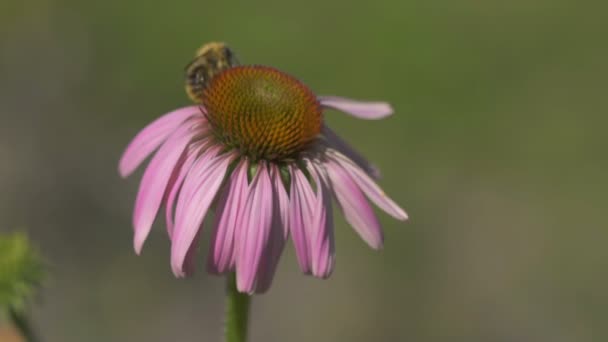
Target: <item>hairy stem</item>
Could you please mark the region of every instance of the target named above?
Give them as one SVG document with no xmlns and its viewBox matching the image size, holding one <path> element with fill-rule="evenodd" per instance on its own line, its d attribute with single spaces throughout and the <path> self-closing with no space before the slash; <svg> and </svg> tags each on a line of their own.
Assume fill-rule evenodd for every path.
<svg viewBox="0 0 608 342">
<path fill-rule="evenodd" d="M 247 336 L 248 321 L 250 301 L 250 296 L 246 294 L 238 292 L 236 282 L 236 276 L 232 274 L 227 277 L 228 282 L 227 287 L 226 316 L 225 331 L 226 342 L 246 342 Z"/>
</svg>

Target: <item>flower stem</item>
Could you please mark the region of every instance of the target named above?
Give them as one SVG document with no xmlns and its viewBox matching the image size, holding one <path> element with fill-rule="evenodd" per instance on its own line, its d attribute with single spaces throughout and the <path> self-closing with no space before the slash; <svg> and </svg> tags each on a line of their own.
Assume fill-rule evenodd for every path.
<svg viewBox="0 0 608 342">
<path fill-rule="evenodd" d="M 24 338 L 24 341 L 31 342 L 37 342 L 38 340 L 35 335 L 28 321 L 27 317 L 23 314 L 16 311 L 12 309 L 9 309 L 9 315 L 14 325 Z"/>
<path fill-rule="evenodd" d="M 225 342 L 246 342 L 247 336 L 248 321 L 250 301 L 250 296 L 239 292 L 237 288 L 235 274 L 232 274 L 227 277 L 227 292 L 225 334 Z"/>
</svg>

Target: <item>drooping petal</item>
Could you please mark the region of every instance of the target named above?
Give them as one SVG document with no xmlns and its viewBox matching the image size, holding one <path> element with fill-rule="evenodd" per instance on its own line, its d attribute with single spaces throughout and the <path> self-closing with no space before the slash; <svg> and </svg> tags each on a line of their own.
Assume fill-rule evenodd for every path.
<svg viewBox="0 0 608 342">
<path fill-rule="evenodd" d="M 331 183 L 334 194 L 342 210 L 347 221 L 370 247 L 377 249 L 381 248 L 383 244 L 383 233 L 379 222 L 367 200 L 356 183 L 347 172 L 337 162 L 330 160 L 325 164 Z"/>
<path fill-rule="evenodd" d="M 176 210 L 176 219 L 171 248 L 171 264 L 173 272 L 177 277 L 181 277 L 185 275 L 184 264 L 186 256 L 193 243 L 196 235 L 199 231 L 204 218 L 222 182 L 228 166 L 233 157 L 230 153 L 206 158 L 204 157 L 216 152 L 213 147 L 197 160 L 186 177 L 180 193 Z"/>
<path fill-rule="evenodd" d="M 178 128 L 161 147 L 149 164 L 142 178 L 136 200 L 133 218 L 133 225 L 135 230 L 134 247 L 137 254 L 140 253 L 144 242 L 148 235 L 162 201 L 169 180 L 184 150 L 192 137 L 192 131 L 187 123 Z"/>
<path fill-rule="evenodd" d="M 199 243 L 200 235 L 200 229 L 196 234 L 191 245 L 189 247 L 184 260 L 184 264 L 183 268 L 184 274 L 188 276 L 193 274 L 195 270 L 196 261 L 196 257 Z"/>
<path fill-rule="evenodd" d="M 312 227 L 311 252 L 312 252 L 312 273 L 315 277 L 326 278 L 330 276 L 333 270 L 335 255 L 333 217 L 331 202 L 331 195 L 326 182 L 326 176 L 321 168 L 309 163 L 308 170 L 314 179 L 317 185 L 317 189 L 314 212 L 314 217 Z"/>
<path fill-rule="evenodd" d="M 236 234 L 237 249 L 236 262 L 237 287 L 240 292 L 251 293 L 255 290 L 255 285 L 256 279 L 264 251 L 268 243 L 272 223 L 273 209 L 273 190 L 267 168 L 263 161 L 258 164 L 257 172 L 252 181 L 245 205 L 243 211 L 239 217 Z"/>
<path fill-rule="evenodd" d="M 289 209 L 290 211 L 289 202 L 289 196 L 286 189 L 281 177 L 281 172 L 278 166 L 273 166 L 271 176 L 273 184 L 273 188 L 275 192 L 275 197 L 277 200 L 280 222 L 276 223 L 281 225 L 281 229 L 285 238 L 287 238 L 289 234 Z"/>
<path fill-rule="evenodd" d="M 380 174 L 380 170 L 361 155 L 345 141 L 341 138 L 332 130 L 328 126 L 324 125 L 322 127 L 322 133 L 325 137 L 330 147 L 339 151 L 350 158 L 352 160 L 368 174 L 375 179 L 379 179 L 381 175 Z"/>
<path fill-rule="evenodd" d="M 408 215 L 404 210 L 385 194 L 383 190 L 362 170 L 351 160 L 345 156 L 335 151 L 328 151 L 340 165 L 344 168 L 372 202 L 374 202 L 377 206 L 390 215 L 399 220 L 408 220 Z"/>
<path fill-rule="evenodd" d="M 182 187 L 179 192 L 175 209 L 175 217 L 177 222 L 177 218 L 184 215 L 187 206 L 198 188 L 199 183 L 201 179 L 200 176 L 205 173 L 208 167 L 212 166 L 216 158 L 220 151 L 220 146 L 214 145 L 205 150 L 200 156 L 196 158 L 187 174 L 186 175 Z M 194 166 L 197 166 L 195 170 Z"/>
<path fill-rule="evenodd" d="M 323 107 L 335 109 L 361 119 L 381 119 L 390 115 L 393 113 L 393 109 L 390 104 L 383 102 L 365 102 L 341 97 L 331 96 L 321 96 L 319 99 L 320 103 Z"/>
<path fill-rule="evenodd" d="M 290 166 L 291 179 L 290 198 L 290 207 L 289 226 L 295 249 L 298 262 L 303 273 L 307 274 L 311 273 L 312 254 L 310 245 L 311 233 L 310 231 L 313 223 L 313 215 L 315 200 L 315 195 L 304 173 L 295 166 Z"/>
<path fill-rule="evenodd" d="M 185 177 L 188 173 L 194 162 L 198 157 L 200 152 L 203 148 L 205 144 L 199 144 L 196 146 L 192 146 L 187 150 L 179 167 L 176 167 L 167 187 L 165 206 L 165 212 L 167 233 L 171 239 L 174 225 L 173 212 L 175 201 L 183 183 Z"/>
<path fill-rule="evenodd" d="M 255 291 L 257 293 L 264 293 L 269 289 L 271 285 L 286 242 L 286 240 L 282 232 L 281 225 L 273 224 L 270 231 L 268 243 L 262 257 L 262 260 L 258 272 L 257 281 Z"/>
<path fill-rule="evenodd" d="M 213 225 L 214 229 L 210 241 L 211 244 L 208 257 L 208 271 L 212 273 L 219 274 L 234 270 L 235 258 L 235 234 L 237 227 L 237 222 L 239 217 L 243 212 L 249 189 L 247 174 L 248 162 L 244 159 L 238 165 L 233 172 L 228 182 L 219 197 Z"/>
<path fill-rule="evenodd" d="M 256 293 L 265 293 L 270 287 L 286 242 L 289 230 L 287 225 L 289 213 L 289 201 L 287 193 L 281 179 L 280 172 L 276 165 L 271 165 L 271 179 L 273 186 L 273 218 L 270 235 L 267 248 L 264 252 L 263 259 L 265 260 L 261 263 L 258 275 L 258 279 L 256 285 Z"/>
<path fill-rule="evenodd" d="M 130 143 L 120 159 L 119 166 L 119 172 L 122 177 L 127 177 L 164 141 L 186 120 L 190 117 L 201 112 L 200 106 L 189 106 L 181 108 L 166 114 L 157 119 L 140 131 Z"/>
</svg>

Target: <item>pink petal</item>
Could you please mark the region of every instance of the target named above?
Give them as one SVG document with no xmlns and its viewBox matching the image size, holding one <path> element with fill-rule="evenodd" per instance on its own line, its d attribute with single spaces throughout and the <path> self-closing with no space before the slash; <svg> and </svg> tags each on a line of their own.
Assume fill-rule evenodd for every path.
<svg viewBox="0 0 608 342">
<path fill-rule="evenodd" d="M 191 245 L 188 250 L 185 257 L 183 269 L 184 270 L 184 274 L 189 276 L 193 274 L 195 270 L 195 264 L 196 256 L 198 248 L 200 235 L 200 229 L 196 234 Z"/>
<path fill-rule="evenodd" d="M 198 189 L 198 183 L 201 179 L 201 175 L 208 170 L 205 166 L 209 167 L 213 165 L 213 163 L 220 151 L 220 146 L 214 144 L 214 146 L 207 148 L 195 161 L 186 175 L 181 189 L 178 194 L 178 198 L 175 210 L 175 218 L 177 218 L 184 215 L 187 206 Z M 198 168 L 194 169 L 194 165 L 198 165 Z M 185 185 L 189 183 L 189 186 Z M 188 183 L 186 183 L 187 179 Z"/>
<path fill-rule="evenodd" d="M 134 139 L 132 140 L 123 154 L 119 163 L 119 172 L 122 177 L 128 177 L 159 145 L 188 118 L 201 112 L 200 106 L 190 106 L 175 110 L 160 117 L 151 123 L 138 133 Z"/>
<path fill-rule="evenodd" d="M 176 212 L 176 219 L 171 248 L 171 265 L 175 276 L 180 277 L 185 275 L 184 265 L 186 256 L 193 243 L 196 235 L 199 231 L 204 218 L 222 182 L 228 166 L 233 157 L 229 154 L 209 157 L 217 152 L 213 147 L 194 163 L 185 180 L 178 201 Z"/>
<path fill-rule="evenodd" d="M 212 273 L 219 274 L 234 270 L 235 258 L 235 232 L 237 228 L 237 221 L 244 209 L 249 189 L 247 177 L 248 162 L 243 159 L 235 169 L 219 198 L 213 225 L 214 228 L 211 239 L 211 247 L 209 251 L 208 262 L 208 271 Z"/>
<path fill-rule="evenodd" d="M 290 201 L 290 207 L 289 226 L 300 267 L 303 273 L 310 274 L 311 270 L 311 255 L 312 253 L 310 244 L 311 234 L 310 232 L 313 222 L 315 195 L 308 181 L 303 172 L 294 166 L 290 166 L 291 176 Z"/>
<path fill-rule="evenodd" d="M 133 220 L 133 225 L 135 230 L 134 247 L 137 254 L 140 253 L 144 242 L 148 235 L 161 203 L 169 180 L 184 150 L 192 137 L 192 132 L 189 124 L 184 124 L 177 129 L 161 147 L 152 160 L 146 170 L 141 181 L 135 204 Z"/>
<path fill-rule="evenodd" d="M 375 166 L 368 161 L 353 148 L 345 141 L 341 138 L 332 130 L 328 126 L 324 125 L 322 127 L 322 133 L 325 137 L 330 147 L 335 149 L 347 156 L 352 160 L 368 174 L 375 179 L 380 179 L 380 170 Z"/>
<path fill-rule="evenodd" d="M 335 109 L 361 119 L 380 119 L 388 116 L 393 113 L 393 109 L 390 104 L 383 102 L 364 102 L 341 97 L 331 96 L 321 96 L 319 99 L 320 103 L 323 107 Z"/>
<path fill-rule="evenodd" d="M 279 214 L 280 222 L 276 223 L 281 225 L 281 229 L 285 238 L 287 238 L 289 234 L 289 228 L 288 224 L 289 218 L 289 196 L 282 180 L 280 171 L 278 166 L 273 166 L 271 174 L 272 179 L 273 183 L 273 188 L 275 192 L 275 197 L 277 201 L 278 206 L 277 207 Z"/>
<path fill-rule="evenodd" d="M 169 236 L 171 239 L 174 225 L 173 212 L 175 201 L 185 178 L 194 162 L 199 156 L 200 151 L 204 148 L 204 144 L 200 144 L 189 148 L 181 163 L 181 165 L 174 170 L 174 173 L 167 187 L 168 192 L 165 203 L 166 219 L 166 227 Z"/>
<path fill-rule="evenodd" d="M 264 252 L 263 259 L 258 274 L 258 280 L 256 286 L 256 293 L 264 293 L 270 288 L 281 256 L 288 236 L 287 220 L 289 215 L 288 196 L 280 176 L 280 171 L 276 165 L 271 165 L 271 178 L 273 185 L 273 221 L 270 234 L 268 246 Z"/>
<path fill-rule="evenodd" d="M 383 236 L 381 228 L 377 218 L 357 184 L 353 180 L 349 174 L 337 163 L 331 160 L 325 164 L 327 171 L 330 177 L 334 194 L 342 210 L 347 221 L 370 247 L 377 249 L 381 248 L 383 244 Z"/>
<path fill-rule="evenodd" d="M 311 251 L 312 253 L 312 272 L 315 277 L 326 278 L 330 276 L 333 270 L 335 257 L 333 217 L 331 202 L 330 192 L 324 179 L 325 177 L 321 169 L 315 167 L 309 164 L 308 170 L 313 177 L 317 186 L 317 192 L 315 201 L 314 216 L 312 227 Z"/>
<path fill-rule="evenodd" d="M 407 220 L 408 216 L 404 210 L 385 194 L 383 190 L 362 170 L 351 160 L 345 156 L 337 152 L 328 152 L 335 157 L 334 158 L 349 174 L 357 184 L 364 192 L 370 200 L 387 213 L 397 219 L 402 220 Z"/>
<path fill-rule="evenodd" d="M 259 267 L 255 292 L 258 293 L 264 293 L 269 289 L 271 285 L 286 242 L 286 241 L 281 224 L 272 223 L 268 240 L 268 244 L 263 253 Z M 272 219 L 276 222 L 276 217 Z M 278 220 L 280 223 L 280 218 Z"/>
<path fill-rule="evenodd" d="M 237 287 L 240 292 L 252 293 L 255 288 L 255 284 L 263 253 L 268 243 L 272 224 L 273 210 L 273 193 L 272 186 L 266 165 L 261 161 L 258 165 L 257 173 L 252 181 L 244 209 L 239 217 L 236 234 L 237 251 L 236 260 Z"/>
</svg>

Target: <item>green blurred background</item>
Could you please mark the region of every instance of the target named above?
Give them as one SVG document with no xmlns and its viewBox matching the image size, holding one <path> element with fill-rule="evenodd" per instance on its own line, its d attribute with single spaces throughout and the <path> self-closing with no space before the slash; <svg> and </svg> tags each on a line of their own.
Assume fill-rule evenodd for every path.
<svg viewBox="0 0 608 342">
<path fill-rule="evenodd" d="M 327 113 L 327 121 L 383 170 L 382 187 L 408 210 L 412 220 L 404 225 L 380 214 L 387 235 L 384 251 L 370 251 L 337 214 L 337 268 L 327 282 L 301 276 L 290 245 L 270 293 L 254 298 L 250 341 L 608 341 L 608 228 L 606 223 L 608 78 L 607 9 L 600 1 L 481 0 L 271 1 L 202 1 L 166 2 L 3 0 L 0 8 L 0 230 L 9 231 L 24 227 L 51 263 L 52 276 L 40 300 L 32 309 L 35 325 L 47 341 L 220 341 L 222 330 L 223 279 L 206 275 L 201 252 L 198 272 L 192 279 L 174 280 L 169 265 L 169 246 L 162 222 L 156 225 L 140 258 L 133 253 L 130 217 L 141 171 L 124 182 L 115 170 L 122 150 L 137 131 L 160 114 L 188 103 L 182 88 L 183 68 L 203 42 L 225 40 L 237 51 L 241 62 L 272 65 L 299 77 L 318 93 L 391 101 L 397 113 L 385 121 L 364 122 L 336 112 Z"/>
</svg>

